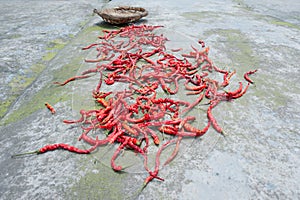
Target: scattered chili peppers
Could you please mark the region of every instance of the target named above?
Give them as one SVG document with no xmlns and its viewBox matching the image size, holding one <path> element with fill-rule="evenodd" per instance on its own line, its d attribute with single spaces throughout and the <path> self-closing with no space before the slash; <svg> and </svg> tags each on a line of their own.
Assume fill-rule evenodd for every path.
<svg viewBox="0 0 300 200">
<path fill-rule="evenodd" d="M 165 180 L 158 177 L 160 166 L 160 157 L 163 150 L 169 145 L 175 143 L 176 145 L 172 153 L 163 165 L 169 164 L 176 156 L 180 148 L 181 141 L 186 137 L 196 138 L 204 135 L 211 126 L 218 132 L 225 136 L 225 132 L 211 112 L 222 101 L 229 101 L 239 98 L 245 94 L 250 84 L 255 83 L 248 77 L 258 70 L 249 71 L 244 74 L 244 78 L 248 83 L 244 89 L 241 81 L 235 91 L 224 91 L 236 71 L 231 72 L 217 67 L 208 56 L 209 49 L 202 40 L 198 41 L 202 49 L 191 46 L 191 51 L 187 53 L 182 53 L 178 56 L 168 53 L 165 44 L 169 40 L 162 35 L 156 34 L 152 31 L 163 26 L 133 25 L 124 27 L 117 30 L 103 30 L 103 36 L 99 36 L 100 42 L 89 44 L 81 50 L 97 50 L 95 59 L 84 59 L 89 63 L 96 63 L 96 67 L 86 70 L 79 76 L 72 77 L 63 82 L 53 82 L 57 85 L 63 86 L 72 81 L 88 78 L 93 75 L 99 73 L 100 77 L 92 91 L 92 95 L 97 103 L 97 108 L 92 110 L 80 110 L 81 118 L 76 120 L 62 120 L 67 124 L 79 123 L 83 130 L 78 139 L 91 145 L 90 149 L 84 150 L 65 144 L 57 144 L 47 145 L 37 151 L 14 155 L 17 156 L 34 153 L 38 154 L 59 149 L 63 149 L 74 153 L 87 154 L 93 152 L 96 148 L 104 145 L 119 144 L 111 159 L 112 170 L 119 171 L 125 169 L 115 163 L 120 151 L 127 148 L 144 157 L 144 170 L 149 173 L 143 184 L 143 189 L 152 179 Z M 207 125 L 201 130 L 195 127 L 192 122 L 198 120 L 193 116 L 187 116 L 187 113 L 199 105 L 204 99 L 210 101 L 206 104 Z M 151 144 L 151 137 L 157 149 L 154 169 L 150 170 L 148 166 L 148 149 Z M 121 83 L 128 84 L 128 89 L 123 90 L 107 91 L 103 92 L 102 85 L 103 81 L 109 89 L 113 85 Z M 186 94 L 192 96 L 194 102 L 189 102 L 185 99 L 172 98 L 182 89 L 188 90 Z M 105 139 L 99 140 L 97 136 L 92 136 L 95 129 L 101 129 L 101 133 L 105 133 Z M 210 77 L 213 72 L 222 75 L 223 80 L 219 81 Z M 162 91 L 170 96 L 167 98 L 159 98 L 157 94 Z M 54 115 L 55 111 L 51 105 L 44 103 Z M 182 48 L 169 49 L 173 53 L 182 51 Z"/>
</svg>

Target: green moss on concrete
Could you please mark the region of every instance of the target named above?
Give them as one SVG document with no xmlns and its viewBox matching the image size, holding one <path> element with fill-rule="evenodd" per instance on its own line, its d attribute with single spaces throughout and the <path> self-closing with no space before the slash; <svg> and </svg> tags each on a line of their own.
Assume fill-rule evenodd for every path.
<svg viewBox="0 0 300 200">
<path fill-rule="evenodd" d="M 225 45 L 222 45 L 226 48 L 222 49 L 221 49 L 227 56 L 232 62 L 233 66 L 229 66 L 229 68 L 234 68 L 239 67 L 245 69 L 251 69 L 256 68 L 259 64 L 259 60 L 252 48 L 251 43 L 251 42 L 240 30 L 234 29 L 214 29 L 204 33 L 204 37 L 209 37 L 216 34 Z M 221 68 L 223 64 L 219 61 L 216 59 L 220 64 L 221 66 L 220 65 Z"/>
<path fill-rule="evenodd" d="M 287 22 L 276 19 L 273 19 L 269 21 L 269 23 L 280 26 L 285 26 L 283 27 L 291 28 L 295 29 L 300 30 L 300 27 L 294 24 Z"/>
<path fill-rule="evenodd" d="M 247 38 L 248 37 L 239 30 L 231 29 L 215 29 L 204 33 L 205 37 L 209 37 L 213 35 L 220 39 L 224 45 L 216 46 L 229 58 L 231 62 L 227 68 L 230 69 L 236 69 L 237 72 L 233 79 L 244 80 L 243 75 L 246 71 L 255 69 L 259 69 L 262 64 L 260 62 L 267 62 L 259 59 L 259 55 L 256 54 L 255 49 L 257 47 L 251 46 L 251 41 Z M 259 96 L 264 102 L 269 105 L 274 109 L 276 109 L 282 106 L 286 105 L 287 99 L 281 92 L 286 90 L 289 84 L 288 83 L 284 86 L 276 89 L 274 84 L 271 91 L 267 85 L 272 84 L 273 78 L 271 74 L 260 73 L 260 70 L 252 77 L 255 82 L 256 88 L 252 84 L 245 96 L 249 95 L 250 90 L 255 90 L 255 96 Z M 224 62 L 216 57 L 214 60 L 216 65 L 222 67 L 224 66 Z M 242 104 L 248 104 L 247 97 L 237 100 Z M 282 80 L 283 82 L 287 82 L 289 80 Z M 282 81 L 276 80 L 280 82 Z M 225 64 L 228 65 L 228 63 Z"/>
<path fill-rule="evenodd" d="M 42 59 L 44 61 L 50 61 L 51 60 L 56 56 L 57 52 L 49 52 L 43 56 Z"/>
<path fill-rule="evenodd" d="M 38 63 L 33 65 L 24 71 L 24 75 L 19 75 L 13 78 L 9 85 L 11 89 L 11 97 L 7 100 L 5 102 L 1 103 L 0 118 L 2 118 L 8 110 L 11 105 L 16 99 L 20 93 L 30 85 L 40 74 L 46 67 L 45 62 L 47 62 L 53 59 L 57 54 L 59 50 L 63 48 L 66 44 L 67 43 L 60 39 L 56 39 L 56 40 L 51 41 L 48 46 L 47 50 L 51 51 L 47 53 L 42 57 L 42 61 Z"/>
<path fill-rule="evenodd" d="M 49 61 L 53 59 L 57 54 L 59 51 L 60 50 L 64 48 L 67 43 L 67 42 L 59 38 L 54 40 L 49 43 L 47 49 L 49 52 L 45 54 L 42 58 L 43 61 Z"/>
<path fill-rule="evenodd" d="M 11 96 L 0 104 L 1 105 L 0 114 L 0 118 L 4 117 L 4 116 L 7 112 L 9 108 L 12 104 L 17 98 L 23 90 L 27 88 L 28 86 L 32 84 L 32 83 L 39 74 L 45 69 L 45 65 L 39 63 L 34 65 L 25 70 L 25 75 L 21 75 L 15 76 L 12 80 L 8 85 L 9 85 L 11 89 L 10 90 Z"/>
<path fill-rule="evenodd" d="M 60 101 L 64 101 L 69 100 L 72 98 L 70 87 L 73 83 L 73 82 L 65 86 L 58 86 L 51 83 L 44 88 L 39 91 L 27 102 L 19 107 L 16 111 L 12 112 L 9 116 L 1 121 L 1 125 L 14 122 L 28 116 L 36 111 L 40 109 L 44 109 L 45 100 L 53 105 Z M 2 117 L 4 116 L 11 105 L 16 99 L 19 96 L 20 92 L 30 85 L 35 79 L 46 67 L 44 63 L 52 60 L 54 56 L 58 56 L 58 59 L 64 59 L 64 54 L 57 54 L 58 50 L 65 47 L 66 43 L 59 39 L 50 42 L 49 49 L 53 50 L 53 52 L 50 52 L 44 56 L 42 62 L 34 65 L 28 70 L 31 71 L 31 76 L 19 76 L 14 79 L 10 84 L 13 91 L 16 95 L 11 97 L 10 99 L 1 104 L 2 105 L 0 115 Z M 65 65 L 58 70 L 53 73 L 53 81 L 63 82 L 67 79 L 77 74 L 78 70 L 81 66 L 86 55 L 87 51 L 79 53 L 71 60 Z M 95 41 L 98 35 L 102 34 L 103 27 L 95 25 L 94 26 L 88 27 L 81 32 L 71 41 L 71 45 L 86 45 Z"/>
<path fill-rule="evenodd" d="M 7 99 L 6 100 L 1 102 L 0 105 L 0 118 L 1 118 L 5 115 L 8 110 L 8 109 L 13 102 L 14 102 L 17 97 L 17 95 L 13 95 L 11 96 Z"/>
<path fill-rule="evenodd" d="M 95 164 L 95 170 L 87 172 L 74 186 L 70 188 L 67 195 L 69 199 L 109 199 L 114 200 L 123 199 L 129 194 L 124 194 L 123 190 L 124 186 L 124 180 L 129 175 L 125 173 L 116 173 L 111 169 Z"/>
<path fill-rule="evenodd" d="M 44 104 L 45 102 L 49 102 L 50 104 L 54 105 L 58 102 L 62 102 L 71 99 L 71 97 L 70 93 L 66 88 L 66 86 L 60 86 L 52 84 L 50 85 L 49 85 L 45 88 L 38 91 L 31 99 L 25 106 L 25 104 L 21 105 L 19 109 L 16 111 L 10 114 L 10 116 L 6 119 L 4 123 L 11 123 L 15 121 L 19 120 L 27 116 L 40 109 L 44 109 L 45 108 Z M 81 60 L 82 61 L 83 57 L 77 57 L 70 63 L 64 66 L 59 70 L 56 71 L 53 75 L 54 75 L 54 79 L 52 80 L 62 82 L 70 77 L 75 75 L 80 65 Z"/>
<path fill-rule="evenodd" d="M 52 41 L 48 44 L 47 50 L 55 50 L 53 49 L 59 50 L 64 48 L 64 47 L 67 43 L 67 42 L 63 40 L 58 38 L 59 39 L 56 39 Z"/>
</svg>

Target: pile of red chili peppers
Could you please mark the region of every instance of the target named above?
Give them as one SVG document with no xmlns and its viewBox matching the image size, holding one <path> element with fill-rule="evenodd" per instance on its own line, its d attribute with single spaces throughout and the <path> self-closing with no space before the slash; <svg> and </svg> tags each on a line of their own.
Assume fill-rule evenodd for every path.
<svg viewBox="0 0 300 200">
<path fill-rule="evenodd" d="M 187 137 L 194 138 L 204 135 L 211 126 L 218 132 L 225 135 L 224 130 L 220 127 L 212 113 L 213 109 L 223 101 L 230 101 L 244 95 L 253 81 L 248 77 L 257 70 L 249 71 L 244 74 L 246 85 L 240 82 L 238 88 L 232 91 L 225 90 L 235 72 L 222 69 L 215 66 L 208 56 L 209 48 L 199 39 L 199 48 L 191 46 L 190 53 L 180 53 L 181 49 L 173 49 L 167 50 L 165 45 L 168 39 L 161 34 L 157 34 L 155 30 L 163 26 L 133 25 L 114 30 L 104 30 L 103 36 L 99 36 L 99 41 L 81 49 L 84 50 L 95 50 L 97 54 L 95 59 L 86 59 L 86 63 L 95 63 L 92 68 L 85 71 L 80 75 L 71 78 L 62 83 L 56 82 L 54 83 L 62 86 L 74 80 L 87 78 L 99 74 L 99 81 L 95 83 L 92 94 L 98 106 L 95 110 L 80 110 L 81 118 L 76 120 L 63 120 L 67 124 L 81 124 L 82 132 L 79 139 L 91 145 L 91 149 L 83 150 L 64 144 L 55 144 L 46 146 L 33 153 L 42 153 L 58 149 L 64 149 L 75 153 L 86 154 L 90 153 L 100 146 L 111 144 L 119 144 L 111 159 L 111 166 L 113 170 L 118 171 L 124 169 L 115 163 L 120 151 L 125 148 L 133 151 L 142 156 L 144 169 L 149 173 L 144 182 L 144 187 L 153 179 L 165 180 L 158 176 L 160 165 L 160 155 L 171 143 L 176 145 L 172 153 L 163 165 L 166 165 L 174 159 L 178 152 L 182 139 Z M 194 126 L 196 117 L 189 115 L 190 111 L 201 103 L 207 106 L 205 125 L 201 130 Z M 157 149 L 154 169 L 150 169 L 148 165 L 148 149 L 149 145 L 156 145 Z M 185 99 L 178 99 L 178 91 L 185 92 Z M 126 89 L 117 90 L 120 85 L 124 85 Z M 211 78 L 218 76 L 220 80 Z M 190 103 L 188 99 L 194 99 Z M 166 139 L 163 135 L 169 135 Z"/>
</svg>

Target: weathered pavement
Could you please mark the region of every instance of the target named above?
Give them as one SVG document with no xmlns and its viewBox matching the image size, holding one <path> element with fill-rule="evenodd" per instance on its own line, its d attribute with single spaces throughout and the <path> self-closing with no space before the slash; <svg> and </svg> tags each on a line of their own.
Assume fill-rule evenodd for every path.
<svg viewBox="0 0 300 200">
<path fill-rule="evenodd" d="M 88 54 L 79 49 L 95 41 L 102 28 L 113 28 L 101 23 L 99 17 L 91 15 L 93 8 L 116 5 L 133 5 L 145 7 L 149 12 L 144 23 L 154 25 L 165 25 L 165 32 L 172 33 L 171 37 L 187 43 L 203 39 L 210 48 L 210 57 L 218 66 L 237 70 L 237 78 L 241 78 L 244 71 L 257 68 L 258 72 L 254 78 L 257 86 L 250 88 L 247 94 L 239 100 L 222 105 L 222 110 L 216 110 L 215 115 L 220 123 L 229 135 L 224 139 L 211 129 L 203 140 L 195 140 L 190 147 L 185 147 L 178 158 L 168 167 L 161 170 L 160 176 L 166 178 L 164 182 L 154 181 L 139 195 L 139 199 L 295 199 L 300 197 L 300 160 L 299 156 L 300 126 L 300 88 L 299 78 L 300 37 L 300 4 L 295 0 L 270 2 L 265 0 L 255 2 L 246 0 L 226 1 L 155 1 L 148 2 L 136 1 L 112 1 L 108 4 L 100 1 L 86 1 L 82 0 L 75 3 L 67 1 L 2 1 L 0 11 L 0 44 L 1 88 L 0 169 L 0 199 L 117 199 L 132 198 L 141 185 L 146 174 L 141 173 L 117 174 L 102 164 L 94 156 L 76 155 L 65 152 L 53 152 L 42 155 L 12 159 L 11 154 L 35 150 L 46 144 L 62 142 L 84 147 L 82 143 L 77 141 L 79 128 L 65 125 L 60 121 L 78 116 L 76 107 L 82 104 L 75 83 L 62 88 L 53 86 L 52 81 L 61 81 L 76 74 L 83 65 L 83 60 Z M 44 101 L 49 101 L 57 110 L 57 114 L 53 116 L 44 108 Z"/>
</svg>

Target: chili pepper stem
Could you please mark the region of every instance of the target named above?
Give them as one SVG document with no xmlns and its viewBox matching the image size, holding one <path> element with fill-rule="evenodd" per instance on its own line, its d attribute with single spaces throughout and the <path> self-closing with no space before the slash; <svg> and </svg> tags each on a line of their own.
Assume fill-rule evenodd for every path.
<svg viewBox="0 0 300 200">
<path fill-rule="evenodd" d="M 28 152 L 17 154 L 12 155 L 11 158 L 13 158 L 26 155 L 37 154 L 39 153 L 39 150 L 35 150 L 37 151 Z"/>
<path fill-rule="evenodd" d="M 228 136 L 228 135 L 223 129 L 221 133 L 224 137 Z"/>
</svg>

